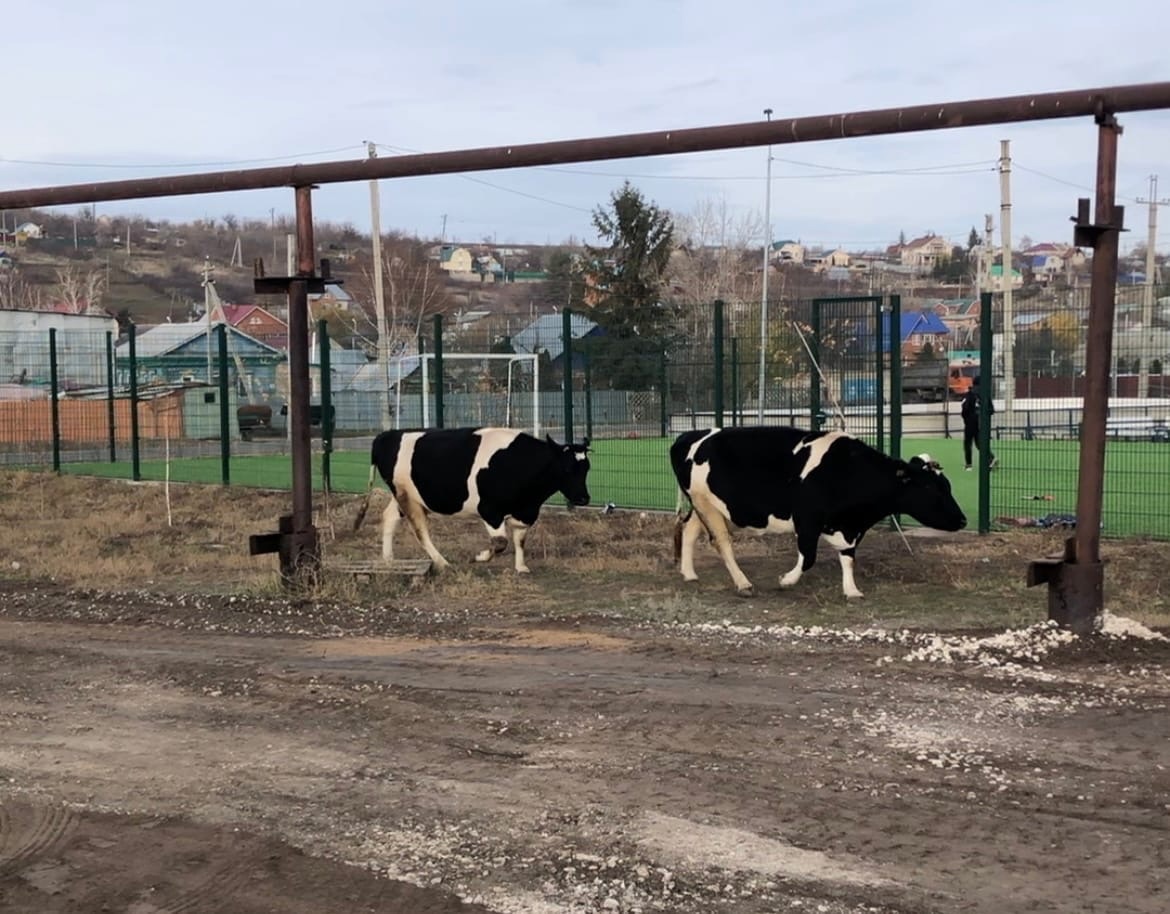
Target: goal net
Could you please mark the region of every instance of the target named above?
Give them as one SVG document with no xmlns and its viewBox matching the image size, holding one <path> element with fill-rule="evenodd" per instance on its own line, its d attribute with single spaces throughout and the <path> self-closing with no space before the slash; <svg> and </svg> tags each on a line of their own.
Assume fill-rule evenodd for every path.
<svg viewBox="0 0 1170 914">
<path fill-rule="evenodd" d="M 501 353 L 462 352 L 443 354 L 444 386 L 444 425 L 451 427 L 462 425 L 514 427 L 529 430 L 537 437 L 541 436 L 539 355 L 531 353 Z M 432 384 L 435 374 L 435 353 L 421 353 L 422 427 L 429 428 L 434 420 L 434 395 Z M 401 416 L 402 383 L 395 384 L 396 407 L 395 416 Z M 455 384 L 446 382 L 456 378 Z"/>
</svg>

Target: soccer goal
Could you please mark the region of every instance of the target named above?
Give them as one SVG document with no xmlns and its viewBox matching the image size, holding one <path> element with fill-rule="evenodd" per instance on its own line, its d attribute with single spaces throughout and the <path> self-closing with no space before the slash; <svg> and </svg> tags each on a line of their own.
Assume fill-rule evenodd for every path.
<svg viewBox="0 0 1170 914">
<path fill-rule="evenodd" d="M 518 364 L 530 363 L 532 380 L 531 400 L 532 416 L 532 433 L 537 439 L 541 436 L 539 355 L 534 353 L 445 353 L 441 356 L 444 362 L 459 361 L 485 362 L 492 361 L 503 361 L 507 364 L 506 387 L 504 403 L 504 425 L 511 428 L 513 415 L 519 413 L 518 407 L 523 391 L 515 390 L 521 372 L 514 370 Z M 434 352 L 420 353 L 422 390 L 430 392 L 431 361 L 436 357 Z M 424 396 L 422 400 L 422 419 L 424 428 L 430 428 L 430 396 Z M 396 388 L 396 421 L 401 412 L 401 396 L 402 380 L 400 376 Z"/>
</svg>

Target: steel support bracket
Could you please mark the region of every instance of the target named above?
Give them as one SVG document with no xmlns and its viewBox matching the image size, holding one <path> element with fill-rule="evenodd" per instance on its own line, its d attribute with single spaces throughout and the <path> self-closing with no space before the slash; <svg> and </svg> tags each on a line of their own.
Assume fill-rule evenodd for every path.
<svg viewBox="0 0 1170 914">
<path fill-rule="evenodd" d="M 300 581 L 306 570 L 316 571 L 317 533 L 315 526 L 299 533 L 293 531 L 293 515 L 282 515 L 278 522 L 278 531 L 274 533 L 254 534 L 249 536 L 249 552 L 252 556 L 275 553 L 279 555 L 281 577 L 287 584 Z M 309 557 L 309 561 L 304 561 L 305 556 Z"/>
<path fill-rule="evenodd" d="M 1114 220 L 1111 224 L 1093 223 L 1090 219 L 1090 200 L 1086 198 L 1078 198 L 1078 212 L 1076 216 L 1070 217 L 1070 221 L 1074 222 L 1074 244 L 1078 247 L 1096 249 L 1099 238 L 1107 232 L 1112 231 L 1122 232 L 1127 231 L 1124 227 L 1124 207 L 1119 205 L 1113 206 Z"/>
<path fill-rule="evenodd" d="M 255 263 L 254 292 L 261 295 L 287 294 L 292 283 L 298 281 L 306 281 L 309 294 L 323 294 L 327 285 L 343 286 L 344 280 L 332 278 L 330 260 L 324 257 L 320 263 L 320 273 L 315 275 L 269 276 L 264 275 L 263 261 L 258 259 Z"/>
<path fill-rule="evenodd" d="M 1027 587 L 1048 584 L 1048 619 L 1077 634 L 1089 634 L 1095 630 L 1098 608 L 1102 605 L 1104 566 L 1103 562 L 1079 563 L 1075 562 L 1075 539 L 1071 538 L 1066 541 L 1063 556 L 1050 556 L 1030 562 L 1027 569 Z"/>
</svg>

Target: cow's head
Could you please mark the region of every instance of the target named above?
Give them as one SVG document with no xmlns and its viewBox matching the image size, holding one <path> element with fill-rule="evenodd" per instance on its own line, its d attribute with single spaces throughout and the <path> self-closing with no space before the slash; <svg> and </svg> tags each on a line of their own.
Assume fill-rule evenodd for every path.
<svg viewBox="0 0 1170 914">
<path fill-rule="evenodd" d="M 560 469 L 560 479 L 559 490 L 573 506 L 587 506 L 591 499 L 587 487 L 587 477 L 590 467 L 589 457 L 589 438 L 584 438 L 581 444 L 559 444 L 550 436 L 546 436 L 547 442 L 556 454 Z"/>
<path fill-rule="evenodd" d="M 906 513 L 925 526 L 945 531 L 956 531 L 966 527 L 966 517 L 953 496 L 949 482 L 942 472 L 942 467 L 927 454 L 913 457 L 896 470 L 898 493 L 897 500 L 899 513 Z"/>
</svg>

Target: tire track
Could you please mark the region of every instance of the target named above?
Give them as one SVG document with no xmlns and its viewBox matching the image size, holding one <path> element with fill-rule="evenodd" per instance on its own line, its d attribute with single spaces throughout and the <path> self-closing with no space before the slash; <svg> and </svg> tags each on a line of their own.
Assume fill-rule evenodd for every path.
<svg viewBox="0 0 1170 914">
<path fill-rule="evenodd" d="M 0 875 L 8 875 L 22 868 L 34 859 L 45 856 L 65 844 L 76 829 L 79 821 L 77 815 L 67 808 L 58 806 L 21 805 L 10 806 L 0 802 Z"/>
<path fill-rule="evenodd" d="M 208 902 L 229 905 L 235 894 L 249 879 L 252 869 L 250 861 L 242 861 L 211 869 L 195 886 L 179 894 L 175 900 L 158 906 L 158 914 L 187 914 L 192 911 L 205 909 Z"/>
</svg>

